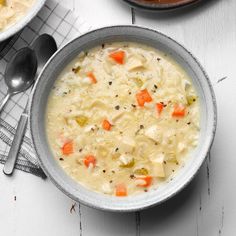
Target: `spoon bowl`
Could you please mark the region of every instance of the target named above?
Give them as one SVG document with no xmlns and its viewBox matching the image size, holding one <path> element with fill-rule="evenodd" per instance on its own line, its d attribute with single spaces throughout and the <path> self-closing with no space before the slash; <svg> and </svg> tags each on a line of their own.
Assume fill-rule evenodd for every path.
<svg viewBox="0 0 236 236">
<path fill-rule="evenodd" d="M 55 39 L 51 36 L 47 34 L 43 34 L 34 40 L 34 41 L 31 46 L 32 48 L 35 52 L 37 59 L 38 63 L 38 67 L 37 74 L 41 71 L 46 63 L 49 59 L 57 50 L 57 45 Z"/>
<path fill-rule="evenodd" d="M 18 93 L 23 92 L 29 88 L 33 83 L 34 82 L 35 74 L 37 70 L 37 58 L 35 52 L 31 49 L 26 47 L 21 49 L 20 49 L 10 61 L 7 66 L 6 69 L 5 73 L 4 80 L 8 88 L 7 94 L 5 98 L 3 100 L 0 106 L 0 114 L 4 107 L 11 96 Z"/>
<path fill-rule="evenodd" d="M 31 86 L 34 81 L 34 76 L 36 72 L 37 66 L 37 60 L 35 52 L 29 48 L 23 48 L 18 51 L 18 53 L 12 59 L 9 63 L 6 69 L 5 76 L 5 82 L 8 87 L 8 92 L 12 94 L 14 94 L 25 91 L 26 90 Z"/>
</svg>

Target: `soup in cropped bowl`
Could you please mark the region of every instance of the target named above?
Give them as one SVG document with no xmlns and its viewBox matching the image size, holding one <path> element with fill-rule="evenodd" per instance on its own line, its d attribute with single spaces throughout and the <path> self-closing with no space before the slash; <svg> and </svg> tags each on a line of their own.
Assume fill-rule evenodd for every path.
<svg viewBox="0 0 236 236">
<path fill-rule="evenodd" d="M 3 30 L 4 31 L 15 24 L 25 16 L 33 5 L 33 2 L 34 4 L 35 0 L 0 0 L 0 34 Z"/>
<path fill-rule="evenodd" d="M 96 192 L 119 197 L 123 197 L 152 191 L 167 183 L 177 175 L 179 169 L 185 165 L 191 152 L 197 147 L 200 130 L 200 110 L 198 96 L 187 73 L 169 56 L 151 47 L 141 44 L 130 42 L 114 42 L 107 44 L 103 44 L 80 54 L 65 68 L 56 81 L 48 99 L 46 118 L 46 131 L 50 147 L 54 156 L 67 174 L 80 184 L 87 188 Z"/>
</svg>

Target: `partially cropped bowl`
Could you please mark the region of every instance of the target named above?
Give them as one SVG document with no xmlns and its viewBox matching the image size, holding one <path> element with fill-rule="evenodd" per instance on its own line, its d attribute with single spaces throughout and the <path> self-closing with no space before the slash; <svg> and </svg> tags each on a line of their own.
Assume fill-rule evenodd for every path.
<svg viewBox="0 0 236 236">
<path fill-rule="evenodd" d="M 123 0 L 132 6 L 139 9 L 155 11 L 169 10 L 178 8 L 190 5 L 195 4 L 201 1 L 202 0 L 181 0 L 169 1 L 165 0 L 160 1 L 154 0 Z"/>
<path fill-rule="evenodd" d="M 30 125 L 33 142 L 42 167 L 46 174 L 58 188 L 71 198 L 84 204 L 98 209 L 120 212 L 141 210 L 159 204 L 173 196 L 185 187 L 192 179 L 196 174 L 206 158 L 212 144 L 216 128 L 216 105 L 214 93 L 210 82 L 206 74 L 198 62 L 189 51 L 172 39 L 156 31 L 150 29 L 133 26 L 110 26 L 112 27 L 101 28 L 85 34 L 77 38 L 70 42 L 58 51 L 50 60 L 45 67 L 35 85 L 31 99 L 30 114 Z M 69 63 L 81 52 L 102 44 L 110 42 L 116 42 L 118 41 L 125 41 L 136 42 L 151 46 L 160 50 L 169 55 L 180 64 L 192 79 L 192 82 L 198 94 L 200 102 L 200 134 L 199 143 L 197 147 L 191 154 L 185 166 L 179 170 L 173 180 L 154 190 L 143 194 L 121 198 L 100 194 L 87 189 L 67 175 L 53 156 L 47 140 L 45 117 L 48 99 L 50 93 L 55 81 L 64 68 Z"/>
<path fill-rule="evenodd" d="M 0 43 L 4 41 L 14 35 L 20 31 L 36 16 L 43 6 L 45 4 L 46 0 L 35 0 L 35 1 L 32 6 L 33 7 L 30 7 L 25 15 L 19 21 L 2 31 L 0 31 Z"/>
</svg>

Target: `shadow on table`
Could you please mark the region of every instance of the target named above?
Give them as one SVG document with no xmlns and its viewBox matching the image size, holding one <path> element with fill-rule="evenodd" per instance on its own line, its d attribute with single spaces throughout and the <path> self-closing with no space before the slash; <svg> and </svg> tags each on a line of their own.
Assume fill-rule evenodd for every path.
<svg viewBox="0 0 236 236">
<path fill-rule="evenodd" d="M 141 220 L 144 219 L 145 221 L 144 225 L 145 229 L 149 229 L 150 231 L 154 228 L 156 229 L 164 225 L 167 226 L 169 222 L 174 222 L 179 219 L 182 221 L 188 221 L 188 217 L 193 217 L 188 213 L 192 212 L 196 212 L 192 210 L 196 208 L 196 198 L 199 198 L 199 193 L 203 187 L 204 189 L 206 184 L 202 180 L 202 173 L 198 173 L 198 174 L 187 187 L 175 196 L 162 204 L 157 206 L 140 212 L 141 216 Z M 201 204 L 199 204 L 197 209 L 201 211 Z M 142 226 L 142 221 L 141 224 Z M 202 169 L 203 172 L 203 168 Z"/>
<path fill-rule="evenodd" d="M 159 20 L 162 19 L 164 20 L 167 19 L 182 17 L 189 17 L 189 15 L 198 14 L 201 12 L 205 11 L 211 7 L 215 4 L 220 4 L 218 3 L 224 1 L 222 0 L 202 0 L 202 2 L 192 5 L 185 7 L 167 11 L 155 11 L 155 12 L 139 10 L 140 9 L 135 10 L 135 14 L 143 17 L 149 19 L 153 19 L 155 18 Z"/>
</svg>

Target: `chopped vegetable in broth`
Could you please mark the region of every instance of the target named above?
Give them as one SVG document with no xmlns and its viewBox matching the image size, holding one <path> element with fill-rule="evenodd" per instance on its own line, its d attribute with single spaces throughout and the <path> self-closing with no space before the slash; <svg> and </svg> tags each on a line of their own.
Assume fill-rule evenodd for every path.
<svg viewBox="0 0 236 236">
<path fill-rule="evenodd" d="M 47 125 L 46 129 L 50 146 L 55 157 L 67 174 L 84 186 L 96 192 L 121 197 L 148 192 L 166 183 L 178 173 L 178 169 L 185 164 L 190 154 L 198 144 L 200 112 L 198 97 L 190 79 L 183 69 L 167 55 L 153 48 L 140 44 L 128 42 L 114 42 L 116 43 L 105 44 L 85 52 L 81 52 L 76 59 L 67 66 L 57 80 L 49 97 L 46 118 Z"/>
</svg>

